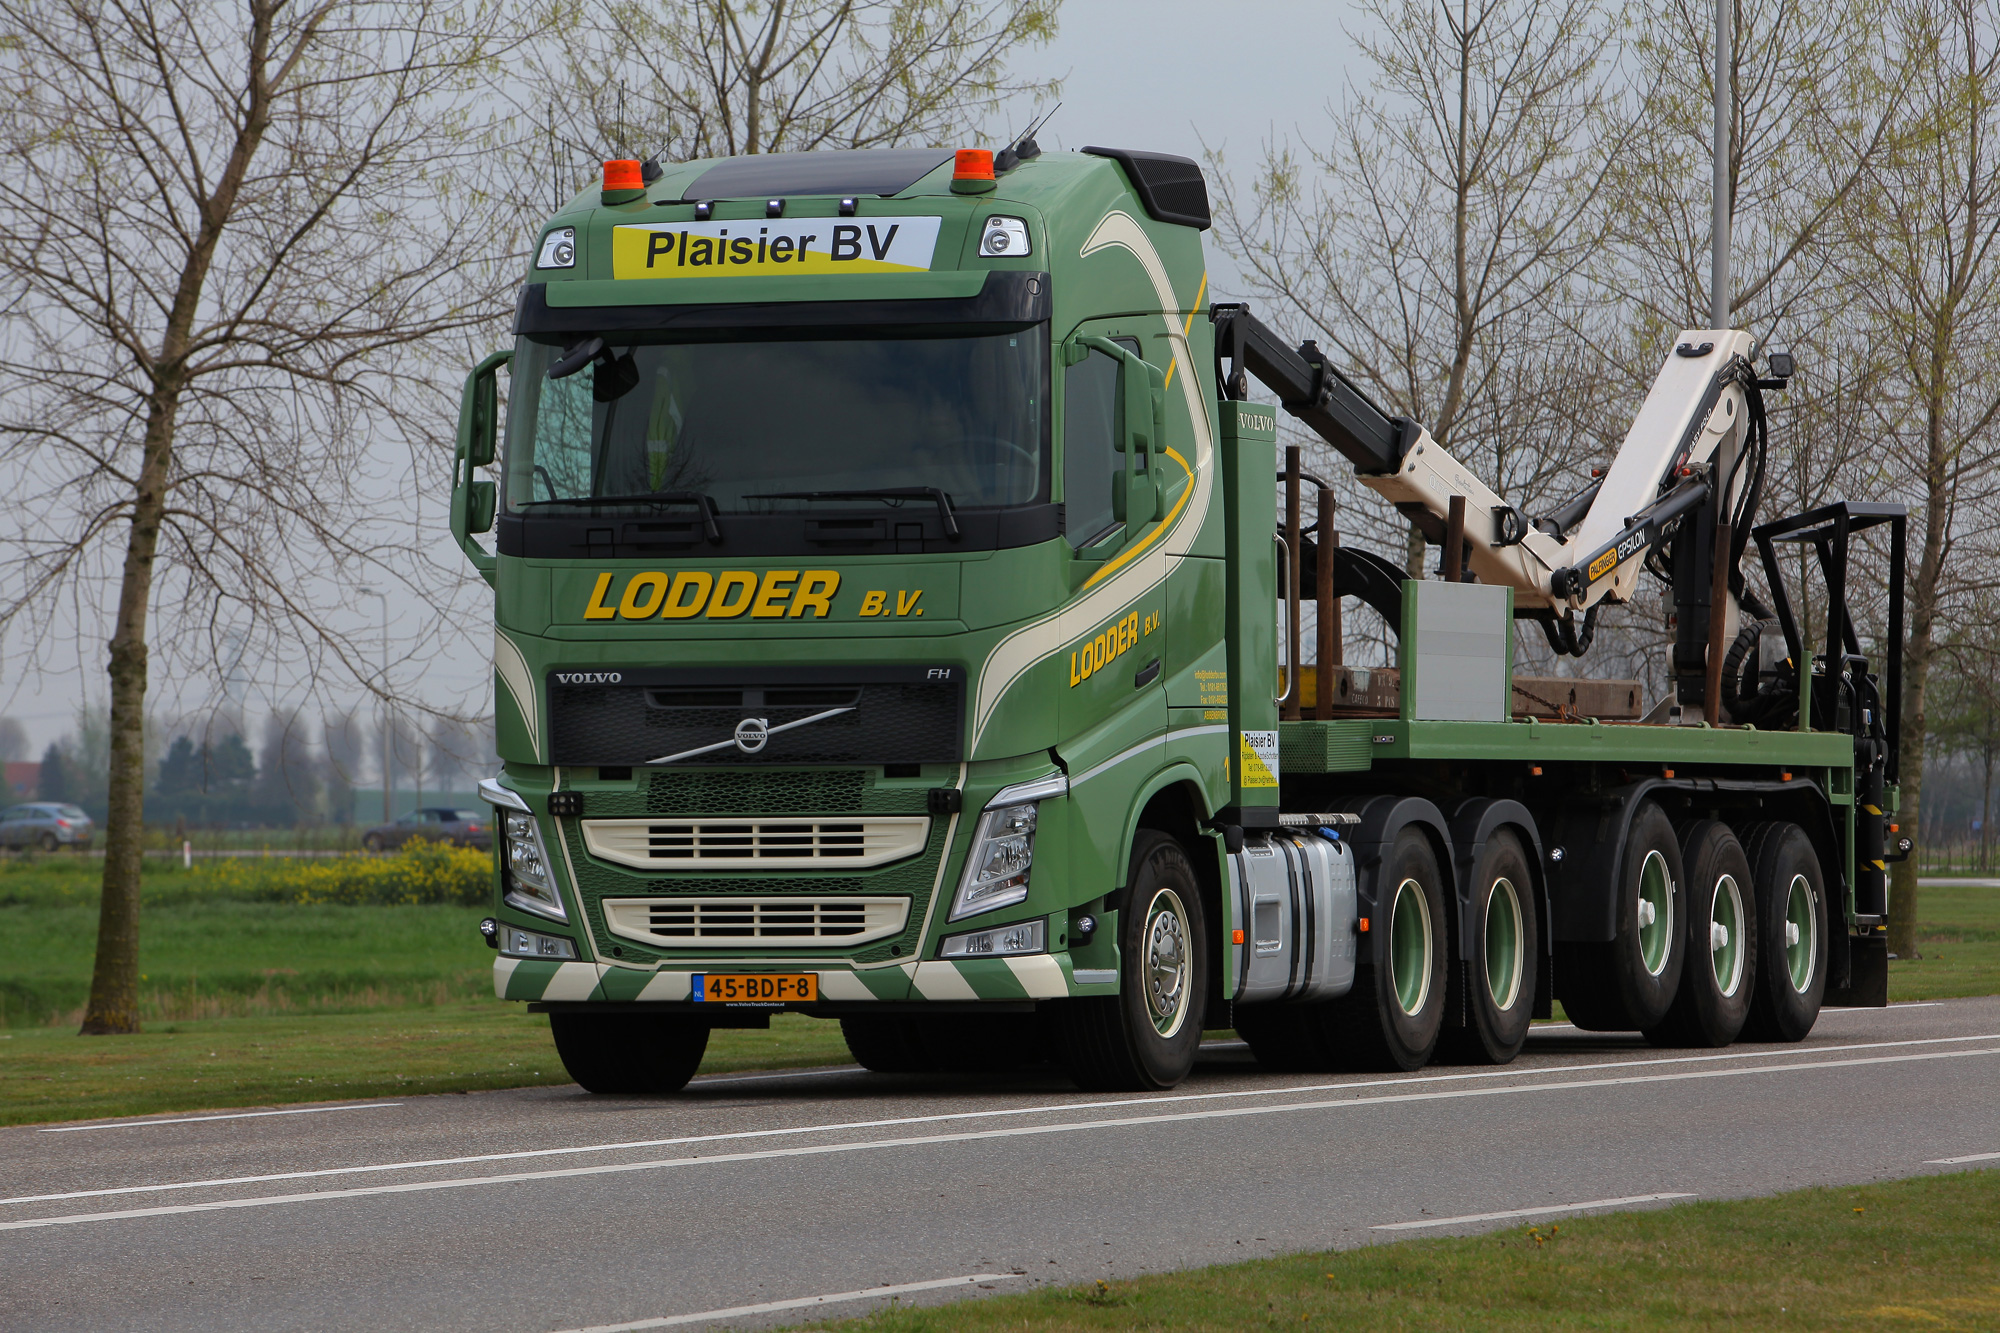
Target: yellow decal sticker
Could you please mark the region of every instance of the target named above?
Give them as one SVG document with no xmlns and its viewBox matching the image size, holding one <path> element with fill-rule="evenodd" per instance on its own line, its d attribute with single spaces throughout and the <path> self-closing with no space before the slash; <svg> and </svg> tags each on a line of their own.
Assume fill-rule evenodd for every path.
<svg viewBox="0 0 2000 1333">
<path fill-rule="evenodd" d="M 929 271 L 942 219 L 932 216 L 845 220 L 820 218 L 633 224 L 614 227 L 612 244 L 613 275 L 616 279 L 922 272 Z"/>
<path fill-rule="evenodd" d="M 1606 551 L 1592 561 L 1587 570 L 1588 578 L 1594 581 L 1610 571 L 1618 564 L 1619 558 L 1615 548 Z"/>
<path fill-rule="evenodd" d="M 1141 614 L 1134 611 L 1071 653 L 1069 683 L 1072 689 L 1103 669 L 1137 643 L 1141 632 Z"/>
<path fill-rule="evenodd" d="M 1278 732 L 1274 731 L 1240 731 L 1238 761 L 1241 772 L 1240 786 L 1245 790 L 1278 788 L 1279 782 Z"/>
<path fill-rule="evenodd" d="M 1199 670 L 1195 672 L 1196 687 L 1199 692 L 1199 703 L 1206 708 L 1226 708 L 1228 704 L 1227 681 L 1227 671 Z"/>
<path fill-rule="evenodd" d="M 761 571 L 735 570 L 716 575 L 703 571 L 684 571 L 676 575 L 651 570 L 631 575 L 617 598 L 610 595 L 617 575 L 607 572 L 599 573 L 583 615 L 588 620 L 693 619 L 733 619 L 748 613 L 751 618 L 828 618 L 832 613 L 832 600 L 842 580 L 838 570 L 780 570 Z"/>
</svg>

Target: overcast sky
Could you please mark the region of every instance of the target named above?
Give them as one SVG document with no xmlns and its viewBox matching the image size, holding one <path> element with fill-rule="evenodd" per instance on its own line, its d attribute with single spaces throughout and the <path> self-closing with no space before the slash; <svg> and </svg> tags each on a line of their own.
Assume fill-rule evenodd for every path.
<svg viewBox="0 0 2000 1333">
<path fill-rule="evenodd" d="M 1022 76 L 1063 79 L 1062 107 L 1039 140 L 1046 149 L 1074 149 L 1089 144 L 1173 152 L 1200 159 L 1204 146 L 1224 150 L 1241 171 L 1253 164 L 1265 139 L 1288 136 L 1325 137 L 1325 106 L 1342 95 L 1351 68 L 1351 45 L 1345 33 L 1359 21 L 1351 5 L 1290 0 L 1155 0 L 1143 5 L 1124 0 L 1066 0 L 1057 40 L 1015 62 Z M 104 698 L 103 644 L 108 625 L 85 629 L 79 657 L 46 675 L 0 683 L 0 713 L 24 721 L 37 759 L 45 746 L 72 728 L 75 707 L 83 697 Z M 475 651 L 434 662 L 423 678 L 440 703 L 483 688 L 491 665 Z M 155 681 L 149 697 L 170 706 L 195 707 L 205 692 L 200 683 Z M 1211 255 L 1211 294 L 1219 299 L 1233 295 L 1227 261 Z M 440 523 L 439 556 L 459 559 Z M 14 675 L 20 659 L 9 656 L 8 675 Z"/>
</svg>

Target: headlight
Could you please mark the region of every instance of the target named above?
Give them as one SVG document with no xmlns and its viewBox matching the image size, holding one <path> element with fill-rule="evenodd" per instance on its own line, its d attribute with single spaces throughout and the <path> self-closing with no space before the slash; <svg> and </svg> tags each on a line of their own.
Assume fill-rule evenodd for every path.
<svg viewBox="0 0 2000 1333">
<path fill-rule="evenodd" d="M 1031 243 L 1025 222 L 1020 218 L 996 216 L 986 219 L 979 249 L 980 255 L 988 257 L 1025 257 L 1031 253 Z"/>
<path fill-rule="evenodd" d="M 981 816 L 949 918 L 955 920 L 1021 902 L 1027 897 L 1039 801 L 1068 793 L 1067 777 L 1059 772 L 1037 780 L 1008 787 L 994 797 Z"/>
<path fill-rule="evenodd" d="M 489 778 L 480 783 L 480 796 L 496 808 L 506 859 L 504 901 L 517 908 L 566 923 L 567 915 L 534 817 L 518 794 Z"/>
<path fill-rule="evenodd" d="M 940 946 L 940 958 L 964 958 L 997 957 L 1041 953 L 1045 951 L 1046 921 L 1043 917 L 1029 921 L 946 938 Z"/>
<path fill-rule="evenodd" d="M 537 269 L 563 269 L 575 267 L 575 227 L 566 227 L 552 230 L 544 236 L 536 261 Z"/>
</svg>

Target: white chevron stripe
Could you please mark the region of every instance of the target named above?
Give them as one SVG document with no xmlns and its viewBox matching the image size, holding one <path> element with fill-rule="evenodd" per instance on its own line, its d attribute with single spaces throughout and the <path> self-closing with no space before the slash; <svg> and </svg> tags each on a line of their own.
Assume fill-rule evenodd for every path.
<svg viewBox="0 0 2000 1333">
<path fill-rule="evenodd" d="M 494 986 L 496 998 L 505 999 L 510 978 L 521 960 L 510 957 L 499 956 L 495 958 L 493 966 L 494 978 Z"/>
<path fill-rule="evenodd" d="M 1031 998 L 1056 998 L 1068 996 L 1068 985 L 1060 964 L 1052 955 L 1043 954 L 1025 957 L 1010 957 L 1005 960 L 1010 970 Z"/>
<path fill-rule="evenodd" d="M 981 998 L 953 963 L 932 961 L 918 964 L 916 970 L 916 986 L 922 998 L 929 1000 L 976 1000 Z"/>
<path fill-rule="evenodd" d="M 819 976 L 819 993 L 822 1000 L 855 1001 L 871 1001 L 877 998 L 874 992 L 856 975 L 847 971 L 820 971 Z"/>
<path fill-rule="evenodd" d="M 691 974 L 686 972 L 661 971 L 650 980 L 636 998 L 642 1001 L 686 1001 L 691 993 Z"/>
<path fill-rule="evenodd" d="M 579 962 L 563 962 L 539 999 L 550 1001 L 586 1000 L 591 997 L 598 984 L 601 969 L 599 964 Z"/>
</svg>

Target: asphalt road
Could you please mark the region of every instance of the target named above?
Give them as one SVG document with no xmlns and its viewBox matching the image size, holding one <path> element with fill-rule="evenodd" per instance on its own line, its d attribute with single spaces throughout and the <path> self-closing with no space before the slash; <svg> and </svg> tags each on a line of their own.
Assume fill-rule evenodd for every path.
<svg viewBox="0 0 2000 1333">
<path fill-rule="evenodd" d="M 925 1301 L 1500 1225 L 1560 1216 L 1577 1204 L 1652 1208 L 1682 1197 L 1720 1198 L 2000 1164 L 2000 998 L 1827 1012 L 1806 1044 L 1660 1053 L 1632 1040 L 1543 1027 L 1519 1062 L 1502 1070 L 1435 1068 L 1403 1077 L 1266 1076 L 1239 1045 L 1209 1047 L 1195 1077 L 1170 1095 L 1089 1097 L 1048 1076 L 980 1080 L 873 1076 L 850 1070 L 703 1079 L 677 1098 L 593 1098 L 573 1088 L 544 1088 L 299 1110 L 0 1130 L 0 1326 L 9 1329 L 454 1329 L 511 1330 L 775 1324 L 868 1310 L 885 1297 Z"/>
</svg>

